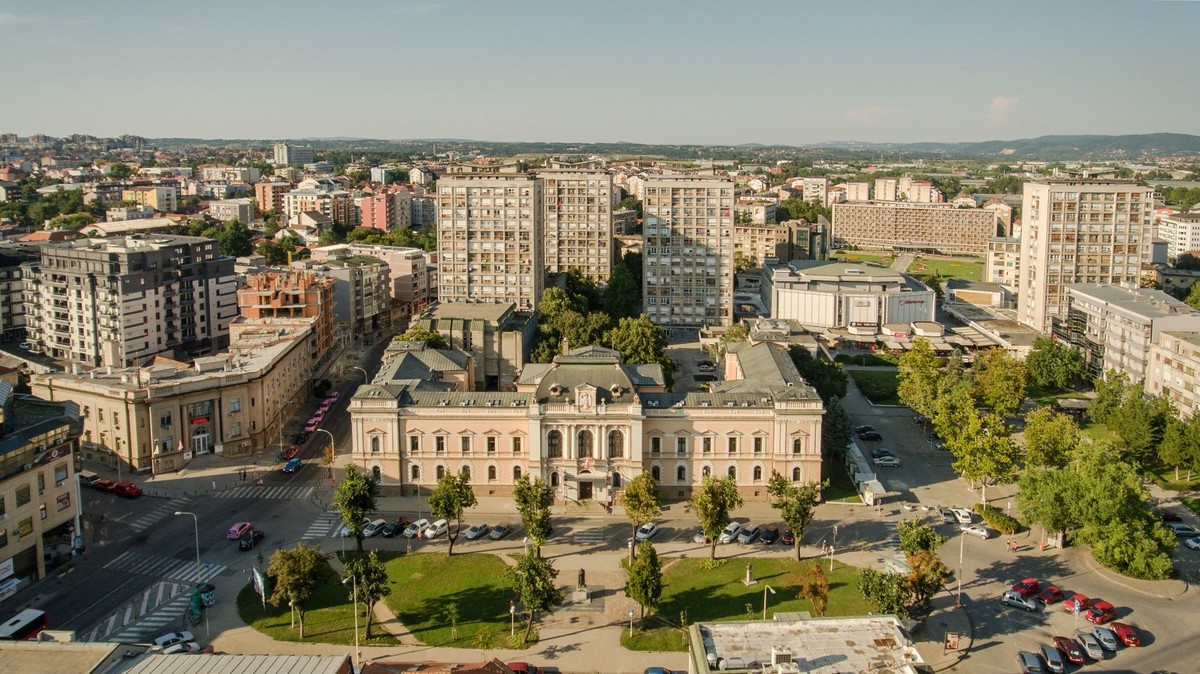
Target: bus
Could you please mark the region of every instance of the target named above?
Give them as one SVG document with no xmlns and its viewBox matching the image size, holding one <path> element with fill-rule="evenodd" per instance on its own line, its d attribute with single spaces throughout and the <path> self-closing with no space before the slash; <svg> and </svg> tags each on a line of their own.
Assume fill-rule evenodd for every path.
<svg viewBox="0 0 1200 674">
<path fill-rule="evenodd" d="M 44 611 L 36 609 L 26 609 L 0 625 L 0 640 L 27 640 L 36 639 L 38 634 L 48 628 L 47 616 Z"/>
</svg>

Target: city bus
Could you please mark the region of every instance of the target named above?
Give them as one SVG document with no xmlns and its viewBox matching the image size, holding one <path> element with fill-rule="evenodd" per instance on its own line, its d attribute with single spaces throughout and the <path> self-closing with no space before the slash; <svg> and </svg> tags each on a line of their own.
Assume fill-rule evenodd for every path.
<svg viewBox="0 0 1200 674">
<path fill-rule="evenodd" d="M 0 640 L 28 640 L 35 639 L 39 633 L 48 628 L 47 616 L 45 612 L 37 609 L 26 609 L 0 625 Z"/>
</svg>

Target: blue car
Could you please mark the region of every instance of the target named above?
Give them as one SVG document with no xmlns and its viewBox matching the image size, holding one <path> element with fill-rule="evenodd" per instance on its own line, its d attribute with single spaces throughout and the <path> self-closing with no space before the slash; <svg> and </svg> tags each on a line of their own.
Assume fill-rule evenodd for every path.
<svg viewBox="0 0 1200 674">
<path fill-rule="evenodd" d="M 294 473 L 300 468 L 301 464 L 301 459 L 298 457 L 290 459 L 283 469 L 283 473 Z"/>
</svg>

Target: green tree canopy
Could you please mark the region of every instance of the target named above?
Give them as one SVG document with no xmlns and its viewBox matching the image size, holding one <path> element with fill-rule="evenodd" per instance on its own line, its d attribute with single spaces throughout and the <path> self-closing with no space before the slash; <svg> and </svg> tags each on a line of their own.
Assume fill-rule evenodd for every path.
<svg viewBox="0 0 1200 674">
<path fill-rule="evenodd" d="M 877 614 L 893 614 L 902 619 L 907 618 L 911 592 L 906 585 L 906 579 L 903 575 L 879 571 L 869 568 L 863 568 L 860 573 L 857 587 Z"/>
<path fill-rule="evenodd" d="M 988 486 L 1010 481 L 1016 477 L 1019 455 L 1019 449 L 1013 441 L 1009 429 L 997 415 L 980 416 L 976 414 L 956 444 L 951 446 L 955 459 L 953 467 L 965 480 L 979 482 L 981 489 L 981 503 L 987 503 L 986 490 Z"/>
<path fill-rule="evenodd" d="M 213 238 L 217 241 L 219 254 L 237 257 L 246 257 L 255 251 L 251 241 L 251 233 L 247 226 L 236 218 L 227 222 L 216 230 L 216 234 Z"/>
<path fill-rule="evenodd" d="M 603 295 L 603 311 L 614 319 L 619 321 L 624 318 L 638 316 L 641 312 L 641 280 L 634 277 L 625 262 L 619 262 L 613 269 Z"/>
<path fill-rule="evenodd" d="M 780 511 L 780 517 L 788 527 L 792 529 L 794 536 L 793 548 L 798 562 L 801 558 L 800 545 L 806 529 L 811 520 L 823 488 L 828 487 L 828 481 L 821 483 L 806 483 L 798 486 L 773 469 L 767 488 L 768 493 L 772 498 L 771 506 Z"/>
<path fill-rule="evenodd" d="M 643 314 L 636 318 L 622 318 L 616 327 L 609 331 L 607 338 L 608 345 L 622 355 L 624 362 L 632 364 L 644 364 L 663 363 L 667 359 L 665 355 L 668 340 L 665 330 L 651 322 L 647 315 Z"/>
<path fill-rule="evenodd" d="M 304 639 L 304 608 L 312 597 L 317 589 L 332 573 L 324 556 L 318 548 L 310 547 L 301 542 L 291 549 L 278 549 L 270 558 L 267 575 L 273 579 L 273 590 L 268 600 L 273 606 L 290 605 L 298 612 L 300 637 Z"/>
<path fill-rule="evenodd" d="M 822 420 L 822 450 L 825 455 L 839 454 L 844 452 L 853 439 L 853 428 L 852 421 L 841 402 L 841 397 L 831 396 L 825 403 L 825 414 Z"/>
<path fill-rule="evenodd" d="M 644 620 L 646 608 L 653 610 L 658 607 L 664 588 L 661 565 L 655 549 L 649 541 L 642 541 L 637 546 L 637 556 L 630 564 L 626 591 L 628 596 L 640 605 L 641 611 L 640 620 Z"/>
<path fill-rule="evenodd" d="M 377 499 L 379 492 L 378 482 L 372 473 L 361 471 L 355 465 L 351 464 L 346 467 L 344 476 L 335 489 L 333 501 L 334 506 L 357 543 L 357 550 L 360 556 L 363 552 L 364 521 L 368 514 L 377 511 Z"/>
<path fill-rule="evenodd" d="M 540 476 L 532 479 L 524 472 L 516 482 L 514 489 L 514 498 L 518 512 L 527 535 L 533 543 L 534 553 L 540 555 L 540 548 L 549 537 L 551 528 L 550 508 L 553 504 L 554 494 L 552 489 Z"/>
<path fill-rule="evenodd" d="M 846 394 L 848 377 L 839 363 L 832 362 L 814 357 L 808 349 L 799 345 L 791 345 L 788 352 L 791 359 L 799 372 L 806 382 L 813 386 L 823 401 L 827 402 L 834 397 L 843 398 Z"/>
<path fill-rule="evenodd" d="M 912 348 L 900 355 L 898 369 L 898 383 L 897 394 L 902 403 L 922 415 L 932 419 L 934 415 L 934 404 L 937 397 L 937 387 L 942 363 L 926 339 L 919 338 L 913 341 Z"/>
<path fill-rule="evenodd" d="M 452 555 L 453 547 L 460 531 L 465 510 L 476 506 L 478 502 L 470 483 L 470 479 L 465 472 L 454 476 L 447 471 L 442 475 L 429 499 L 430 512 L 433 517 L 445 519 L 453 524 L 448 530 L 448 556 Z"/>
<path fill-rule="evenodd" d="M 1093 399 L 1088 409 L 1088 416 L 1094 421 L 1104 424 L 1108 423 L 1110 415 L 1122 405 L 1127 398 L 1130 385 L 1126 374 L 1111 369 L 1095 382 L 1096 395 Z"/>
<path fill-rule="evenodd" d="M 632 537 L 636 538 L 637 529 L 644 524 L 649 523 L 661 515 L 662 511 L 662 504 L 658 492 L 657 484 L 649 472 L 643 472 L 627 483 L 620 497 L 620 504 L 625 511 L 633 529 Z M 630 548 L 630 562 L 633 563 L 633 548 Z"/>
<path fill-rule="evenodd" d="M 555 583 L 558 573 L 550 561 L 542 558 L 539 550 L 536 548 L 528 553 L 514 555 L 517 562 L 516 567 L 507 567 L 505 571 L 510 581 L 517 600 L 527 613 L 527 624 L 522 640 L 522 648 L 527 644 L 536 614 L 546 611 L 556 604 L 562 601 L 562 595 Z"/>
<path fill-rule="evenodd" d="M 379 558 L 377 550 L 371 550 L 366 556 L 358 555 L 344 564 L 344 580 L 349 592 L 351 602 L 362 603 L 366 624 L 365 630 L 366 640 L 370 640 L 375 605 L 388 594 L 390 583 L 386 567 Z"/>
<path fill-rule="evenodd" d="M 703 477 L 702 484 L 695 491 L 689 504 L 689 508 L 697 518 L 700 527 L 710 541 L 710 560 L 715 560 L 715 551 L 719 535 L 730 520 L 730 511 L 743 506 L 743 499 L 732 476 L 718 479 L 708 475 Z"/>
<path fill-rule="evenodd" d="M 1074 419 L 1066 414 L 1058 413 L 1047 407 L 1040 407 L 1026 415 L 1025 426 L 1022 436 L 1025 453 L 1025 460 L 1028 465 L 1055 467 L 1066 465 L 1072 453 L 1081 441 L 1080 431 Z"/>
<path fill-rule="evenodd" d="M 985 407 L 989 408 L 1003 420 L 1013 416 L 1018 412 L 1026 392 L 1027 376 L 1025 364 L 1010 355 L 1002 349 L 996 348 L 982 351 L 977 355 L 972 371 L 975 398 Z"/>
<path fill-rule="evenodd" d="M 423 343 L 427 348 L 438 349 L 444 349 L 449 348 L 449 344 L 441 334 L 433 330 L 417 325 L 412 325 L 406 332 L 393 338 L 393 341 L 410 341 Z"/>
<path fill-rule="evenodd" d="M 1034 386 L 1045 389 L 1058 391 L 1070 389 L 1077 380 L 1082 378 L 1085 370 L 1081 354 L 1070 346 L 1062 344 L 1048 337 L 1037 337 L 1034 342 L 1032 348 L 1025 361 L 1030 383 Z"/>
<path fill-rule="evenodd" d="M 947 538 L 938 533 L 929 523 L 923 520 L 915 519 L 898 523 L 897 530 L 899 541 L 898 547 L 906 556 L 911 557 L 919 553 L 927 553 L 936 555 L 942 544 L 946 542 Z"/>
</svg>

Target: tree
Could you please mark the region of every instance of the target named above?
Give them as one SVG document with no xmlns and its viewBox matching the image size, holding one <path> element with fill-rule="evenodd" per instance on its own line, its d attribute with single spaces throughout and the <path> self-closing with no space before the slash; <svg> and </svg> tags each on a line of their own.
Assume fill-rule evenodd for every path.
<svg viewBox="0 0 1200 674">
<path fill-rule="evenodd" d="M 910 520 L 900 522 L 897 526 L 897 532 L 899 539 L 899 548 L 908 558 L 921 553 L 936 554 L 941 545 L 946 542 L 947 538 L 938 533 L 931 525 L 923 520 Z"/>
<path fill-rule="evenodd" d="M 1184 298 L 1184 302 L 1190 307 L 1194 309 L 1200 308 L 1200 283 L 1192 285 L 1188 295 Z"/>
<path fill-rule="evenodd" d="M 550 508 L 554 499 L 553 491 L 541 477 L 530 479 L 529 475 L 523 473 L 516 482 L 514 489 L 514 497 L 519 515 L 527 535 L 533 543 L 534 553 L 540 556 L 540 549 L 549 536 L 551 531 Z"/>
<path fill-rule="evenodd" d="M 799 577 L 794 584 L 799 586 L 798 598 L 808 600 L 811 605 L 813 614 L 820 618 L 825 615 L 828 604 L 829 581 L 819 561 L 814 561 L 806 573 Z"/>
<path fill-rule="evenodd" d="M 236 218 L 227 222 L 217 230 L 216 234 L 213 238 L 217 241 L 220 254 L 235 257 L 244 257 L 250 255 L 254 250 L 251 240 L 251 233 L 245 224 Z"/>
<path fill-rule="evenodd" d="M 343 479 L 337 486 L 334 493 L 333 504 L 352 535 L 356 538 L 358 554 L 363 554 L 364 522 L 368 514 L 377 510 L 377 499 L 379 492 L 378 482 L 372 473 L 359 471 L 355 465 L 351 464 L 346 467 Z"/>
<path fill-rule="evenodd" d="M 907 618 L 910 595 L 910 591 L 906 585 L 906 578 L 902 575 L 879 571 L 869 568 L 865 568 L 861 570 L 858 582 L 858 588 L 876 613 L 893 614 L 902 619 Z"/>
<path fill-rule="evenodd" d="M 1068 463 L 1070 455 L 1081 441 L 1080 431 L 1074 419 L 1066 414 L 1058 413 L 1047 407 L 1040 407 L 1026 415 L 1023 437 L 1026 465 L 1060 467 Z"/>
<path fill-rule="evenodd" d="M 773 469 L 766 489 L 772 498 L 772 507 L 779 510 L 781 518 L 794 534 L 794 551 L 798 562 L 801 558 L 800 545 L 806 528 L 813 518 L 813 513 L 821 495 L 821 490 L 828 486 L 828 481 L 821 483 L 806 483 L 798 486 Z"/>
<path fill-rule="evenodd" d="M 1159 397 L 1153 401 L 1146 398 L 1142 385 L 1138 384 L 1126 389 L 1123 402 L 1108 414 L 1105 423 L 1122 441 L 1126 448 L 1125 457 L 1144 465 L 1151 457 L 1152 451 L 1160 443 L 1166 420 L 1169 416 L 1169 403 Z"/>
<path fill-rule="evenodd" d="M 710 541 L 710 560 L 715 560 L 715 551 L 719 536 L 730 520 L 730 511 L 743 506 L 743 500 L 737 488 L 736 481 L 731 477 L 717 479 L 708 474 L 703 478 L 701 486 L 696 490 L 689 503 L 690 510 L 696 515 L 701 529 Z"/>
<path fill-rule="evenodd" d="M 400 335 L 393 338 L 393 341 L 410 341 L 423 343 L 427 348 L 436 349 L 444 349 L 449 348 L 449 345 L 444 337 L 438 332 L 419 325 L 413 325 L 405 332 Z"/>
<path fill-rule="evenodd" d="M 822 420 L 822 450 L 825 455 L 838 454 L 843 453 L 853 439 L 853 425 L 851 419 L 841 403 L 841 397 L 831 396 L 825 404 L 825 414 Z"/>
<path fill-rule="evenodd" d="M 1174 269 L 1191 271 L 1200 270 L 1200 257 L 1189 253 L 1183 253 L 1176 257 L 1174 265 Z"/>
<path fill-rule="evenodd" d="M 749 330 L 745 323 L 738 322 L 728 329 L 721 337 L 719 341 L 722 353 L 727 351 L 730 344 L 747 341 L 749 337 Z"/>
<path fill-rule="evenodd" d="M 817 358 L 804 346 L 794 345 L 789 348 L 789 356 L 804 380 L 813 386 L 823 401 L 827 401 L 833 397 L 845 397 L 848 377 L 839 363 Z"/>
<path fill-rule="evenodd" d="M 649 541 L 642 541 L 637 546 L 637 554 L 635 559 L 630 562 L 629 573 L 626 589 L 627 595 L 639 604 L 641 611 L 639 622 L 643 621 L 647 607 L 653 610 L 658 607 L 664 587 L 663 583 L 661 565 L 655 549 Z"/>
<path fill-rule="evenodd" d="M 1188 422 L 1183 422 L 1176 418 L 1171 418 L 1165 427 L 1162 441 L 1158 447 L 1158 458 L 1161 463 L 1174 469 L 1175 481 L 1180 481 L 1180 468 L 1188 463 L 1188 457 L 1193 453 L 1190 446 L 1191 438 L 1188 429 Z"/>
<path fill-rule="evenodd" d="M 504 572 L 508 576 L 517 600 L 523 607 L 527 615 L 527 624 L 520 647 L 524 648 L 528 641 L 536 614 L 547 610 L 562 600 L 562 594 L 557 588 L 555 582 L 558 572 L 549 560 L 542 559 L 536 545 L 534 550 L 528 553 L 515 555 L 517 563 L 515 567 L 507 567 Z"/>
<path fill-rule="evenodd" d="M 1019 451 L 1011 437 L 1009 428 L 995 415 L 980 416 L 976 414 L 973 418 L 976 422 L 968 426 L 961 442 L 950 448 L 955 457 L 953 467 L 965 480 L 979 482 L 981 487 L 981 503 L 987 504 L 986 489 L 989 485 L 1012 480 L 1016 475 Z"/>
<path fill-rule="evenodd" d="M 641 311 L 641 284 L 640 279 L 635 279 L 627 266 L 624 262 L 619 262 L 613 269 L 603 295 L 603 311 L 617 321 L 624 318 L 638 316 Z"/>
<path fill-rule="evenodd" d="M 608 332 L 606 340 L 610 347 L 620 353 L 626 364 L 645 364 L 662 363 L 666 358 L 665 354 L 668 340 L 665 330 L 651 322 L 647 315 L 643 314 L 636 318 L 622 318 L 616 326 Z"/>
<path fill-rule="evenodd" d="M 117 180 L 123 180 L 130 177 L 134 174 L 134 169 L 128 165 L 123 163 L 115 163 L 110 166 L 108 173 L 110 178 Z"/>
<path fill-rule="evenodd" d="M 662 506 L 655 480 L 649 472 L 643 472 L 627 484 L 620 497 L 620 504 L 624 508 L 631 523 L 635 540 L 638 528 L 644 524 L 651 522 L 662 514 Z M 631 546 L 630 551 L 630 563 L 634 562 L 634 552 Z"/>
<path fill-rule="evenodd" d="M 1111 414 L 1123 404 L 1127 397 L 1127 390 L 1129 386 L 1128 377 L 1123 373 L 1111 369 L 1095 382 L 1095 389 L 1096 395 L 1089 406 L 1088 414 L 1091 419 L 1099 423 L 1106 424 Z"/>
<path fill-rule="evenodd" d="M 304 639 L 304 607 L 314 594 L 318 586 L 328 578 L 332 572 L 319 548 L 310 547 L 301 542 L 293 548 L 277 550 L 271 557 L 266 574 L 274 579 L 272 594 L 268 600 L 274 606 L 288 605 L 298 612 L 300 633 L 300 638 Z"/>
<path fill-rule="evenodd" d="M 950 575 L 949 569 L 935 553 L 923 550 L 908 556 L 907 561 L 911 571 L 904 579 L 904 586 L 908 592 L 911 607 L 924 610 L 933 596 L 943 588 Z"/>
<path fill-rule="evenodd" d="M 926 339 L 920 337 L 913 342 L 912 348 L 899 357 L 897 394 L 902 403 L 920 414 L 929 418 L 933 418 L 941 362 Z"/>
<path fill-rule="evenodd" d="M 452 555 L 453 547 L 461 528 L 465 509 L 475 507 L 478 503 L 466 471 L 454 476 L 447 472 L 442 475 L 429 499 L 430 511 L 433 517 L 445 519 L 453 523 L 447 534 L 449 543 L 448 556 Z"/>
<path fill-rule="evenodd" d="M 388 593 L 390 582 L 385 565 L 380 561 L 376 550 L 371 550 L 366 557 L 360 555 L 353 558 L 344 565 L 344 579 L 349 588 L 351 602 L 361 602 L 364 609 L 366 623 L 365 638 L 370 641 L 374 606 Z"/>
<path fill-rule="evenodd" d="M 1077 380 L 1083 377 L 1085 370 L 1081 354 L 1073 348 L 1047 337 L 1038 337 L 1034 341 L 1032 348 L 1025 361 L 1030 383 L 1034 386 L 1044 389 L 1061 391 L 1071 388 Z"/>
<path fill-rule="evenodd" d="M 618 202 L 613 207 L 614 212 L 621 210 L 635 210 L 639 219 L 643 217 L 643 205 L 641 201 L 634 197 L 628 197 Z"/>
<path fill-rule="evenodd" d="M 1024 363 L 1009 355 L 1003 349 L 995 348 L 982 351 L 977 356 L 972 370 L 975 397 L 985 407 L 989 408 L 1003 420 L 1017 414 L 1026 392 L 1027 376 Z"/>
</svg>

